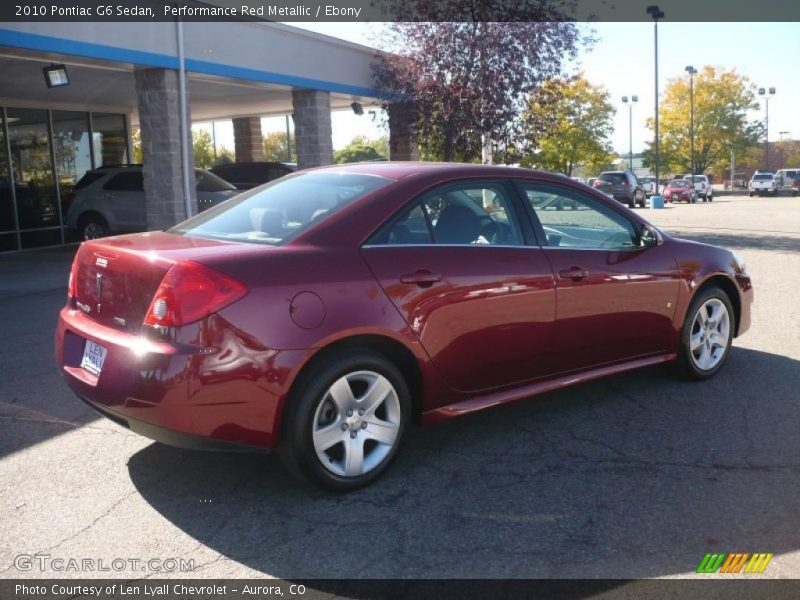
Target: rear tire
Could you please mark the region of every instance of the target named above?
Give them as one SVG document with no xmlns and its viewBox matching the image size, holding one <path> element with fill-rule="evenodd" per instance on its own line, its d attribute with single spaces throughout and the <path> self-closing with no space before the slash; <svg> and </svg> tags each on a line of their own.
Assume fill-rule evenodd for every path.
<svg viewBox="0 0 800 600">
<path fill-rule="evenodd" d="M 735 329 L 735 315 L 728 294 L 716 285 L 701 288 L 695 295 L 687 311 L 681 334 L 680 346 L 676 366 L 678 374 L 688 379 L 701 380 L 710 378 L 721 369 L 728 357 Z"/>
<path fill-rule="evenodd" d="M 109 235 L 110 229 L 106 220 L 100 215 L 96 213 L 91 213 L 80 217 L 78 224 L 78 231 L 82 240 L 91 240 L 101 238 Z"/>
<path fill-rule="evenodd" d="M 325 488 L 337 491 L 349 491 L 365 486 L 377 479 L 389 466 L 398 451 L 411 411 L 410 393 L 402 374 L 392 362 L 380 354 L 365 350 L 356 350 L 339 357 L 332 357 L 314 365 L 302 377 L 288 399 L 282 422 L 282 437 L 279 453 L 284 464 L 291 473 Z"/>
</svg>

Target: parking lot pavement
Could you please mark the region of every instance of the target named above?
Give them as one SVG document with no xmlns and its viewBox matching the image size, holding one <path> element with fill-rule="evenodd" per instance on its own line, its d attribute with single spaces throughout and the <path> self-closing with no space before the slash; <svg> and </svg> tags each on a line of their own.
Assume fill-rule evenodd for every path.
<svg viewBox="0 0 800 600">
<path fill-rule="evenodd" d="M 644 211 L 654 222 L 687 238 L 732 246 L 746 258 L 756 291 L 752 330 L 736 341 L 727 366 L 711 382 L 695 383 L 675 380 L 665 368 L 653 368 L 598 381 L 412 432 L 396 464 L 378 484 L 348 495 L 327 494 L 292 481 L 272 457 L 184 452 L 149 442 L 95 415 L 70 393 L 55 370 L 52 341 L 55 316 L 64 299 L 63 283 L 50 291 L 0 298 L 0 325 L 5 341 L 0 350 L 0 577 L 89 576 L 93 573 L 16 570 L 15 555 L 41 553 L 54 558 L 127 559 L 192 559 L 197 577 L 273 576 L 288 578 L 327 577 L 691 577 L 706 551 L 775 552 L 764 577 L 800 576 L 800 413 L 797 409 L 800 374 L 800 310 L 797 276 L 800 271 L 800 198 L 717 198 L 711 203 Z M 127 567 L 109 576 L 140 577 L 159 574 Z"/>
</svg>

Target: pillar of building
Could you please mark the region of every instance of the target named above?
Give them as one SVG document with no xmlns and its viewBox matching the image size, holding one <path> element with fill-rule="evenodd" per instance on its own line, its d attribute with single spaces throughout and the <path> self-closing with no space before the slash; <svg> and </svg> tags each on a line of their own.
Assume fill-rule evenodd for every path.
<svg viewBox="0 0 800 600">
<path fill-rule="evenodd" d="M 395 161 L 419 161 L 418 128 L 418 113 L 415 107 L 409 102 L 391 104 L 388 108 L 390 160 Z"/>
<path fill-rule="evenodd" d="M 178 72 L 173 69 L 136 69 L 135 81 L 141 137 L 144 185 L 148 230 L 160 230 L 168 228 L 187 218 L 183 176 Z M 191 139 L 191 121 L 187 97 L 186 147 L 190 166 L 194 163 Z M 187 174 L 189 181 L 190 205 L 196 213 L 196 183 L 193 169 L 189 168 Z"/>
<path fill-rule="evenodd" d="M 232 119 L 233 126 L 235 153 L 235 162 L 251 162 L 263 160 L 263 137 L 261 127 L 261 121 L 260 117 L 240 117 Z"/>
<path fill-rule="evenodd" d="M 300 89 L 292 90 L 293 109 L 293 117 L 297 150 L 298 169 L 333 164 L 333 153 L 330 93 L 325 91 Z"/>
</svg>

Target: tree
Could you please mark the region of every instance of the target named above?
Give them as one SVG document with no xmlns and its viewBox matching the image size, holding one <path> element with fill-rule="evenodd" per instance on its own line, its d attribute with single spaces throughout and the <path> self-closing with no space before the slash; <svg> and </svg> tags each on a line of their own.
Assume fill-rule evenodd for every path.
<svg viewBox="0 0 800 600">
<path fill-rule="evenodd" d="M 593 171 L 603 169 L 611 160 L 611 144 L 608 138 L 613 131 L 613 117 L 616 111 L 609 101 L 609 94 L 604 88 L 592 85 L 581 75 L 567 79 L 553 79 L 543 84 L 532 94 L 522 118 L 522 144 L 525 151 L 520 161 L 522 165 L 562 173 L 570 177 L 575 167 L 582 165 Z"/>
<path fill-rule="evenodd" d="M 235 151 L 224 146 L 219 149 L 218 156 L 218 164 L 229 164 L 235 162 Z"/>
<path fill-rule="evenodd" d="M 505 144 L 515 134 L 516 118 L 526 97 L 540 82 L 561 74 L 563 65 L 575 57 L 582 39 L 575 24 L 563 21 L 564 10 L 575 7 L 574 0 L 522 0 L 512 3 L 495 0 L 443 0 L 439 2 L 408 0 L 397 5 L 414 14 L 416 22 L 395 22 L 388 26 L 386 35 L 382 36 L 385 52 L 378 54 L 373 70 L 376 87 L 387 94 L 384 109 L 395 99 L 413 103 L 419 114 L 419 129 L 423 156 L 469 160 L 481 151 L 481 136 L 490 136 L 495 143 Z"/>
<path fill-rule="evenodd" d="M 755 93 L 755 86 L 748 78 L 733 71 L 705 65 L 697 74 L 694 81 L 695 115 L 694 122 L 695 172 L 701 174 L 706 172 L 721 173 L 727 168 L 731 151 L 740 154 L 756 143 L 763 134 L 763 128 L 761 122 L 747 122 L 745 113 L 759 108 Z M 678 174 L 689 173 L 691 168 L 690 109 L 690 83 L 687 75 L 671 80 L 667 86 L 659 107 L 660 130 L 660 164 L 663 171 Z M 651 141 L 644 154 L 644 166 L 654 165 L 654 149 Z M 653 119 L 648 119 L 648 126 L 653 128 Z"/>
<path fill-rule="evenodd" d="M 388 139 L 382 138 L 375 140 L 369 140 L 363 136 L 357 136 L 351 140 L 349 144 L 343 148 L 334 152 L 334 161 L 337 163 L 348 163 L 364 161 L 384 160 L 388 160 Z"/>
<path fill-rule="evenodd" d="M 202 169 L 208 169 L 215 165 L 215 157 L 212 137 L 210 133 L 204 129 L 196 129 L 192 131 L 193 151 L 195 166 Z"/>
<path fill-rule="evenodd" d="M 276 131 L 265 134 L 263 138 L 263 152 L 264 160 L 280 162 L 297 162 L 296 145 L 293 137 L 291 145 L 291 156 L 287 151 L 287 138 L 285 132 Z"/>
</svg>

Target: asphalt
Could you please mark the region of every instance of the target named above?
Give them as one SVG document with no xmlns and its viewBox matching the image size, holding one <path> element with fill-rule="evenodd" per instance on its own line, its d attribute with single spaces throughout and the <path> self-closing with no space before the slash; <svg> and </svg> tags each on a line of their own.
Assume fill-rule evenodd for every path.
<svg viewBox="0 0 800 600">
<path fill-rule="evenodd" d="M 711 203 L 641 211 L 666 230 L 688 238 L 731 246 L 746 258 L 756 291 L 752 330 L 736 341 L 727 366 L 712 380 L 702 383 L 681 382 L 662 366 L 613 377 L 411 432 L 394 467 L 372 487 L 345 495 L 329 494 L 296 482 L 283 472 L 274 457 L 181 451 L 150 442 L 94 414 L 70 393 L 57 371 L 52 351 L 56 314 L 63 303 L 70 256 L 69 250 L 40 251 L 0 257 L 0 503 L 0 577 L 92 576 L 93 572 L 43 570 L 21 571 L 13 564 L 19 554 L 96 560 L 181 558 L 194 561 L 194 571 L 167 576 L 222 577 L 544 577 L 692 577 L 706 551 L 775 553 L 763 577 L 800 577 L 800 413 L 797 409 L 800 374 L 800 307 L 796 277 L 800 271 L 800 198 L 718 197 Z M 129 578 L 165 575 L 154 570 L 128 567 L 102 575 Z"/>
</svg>

